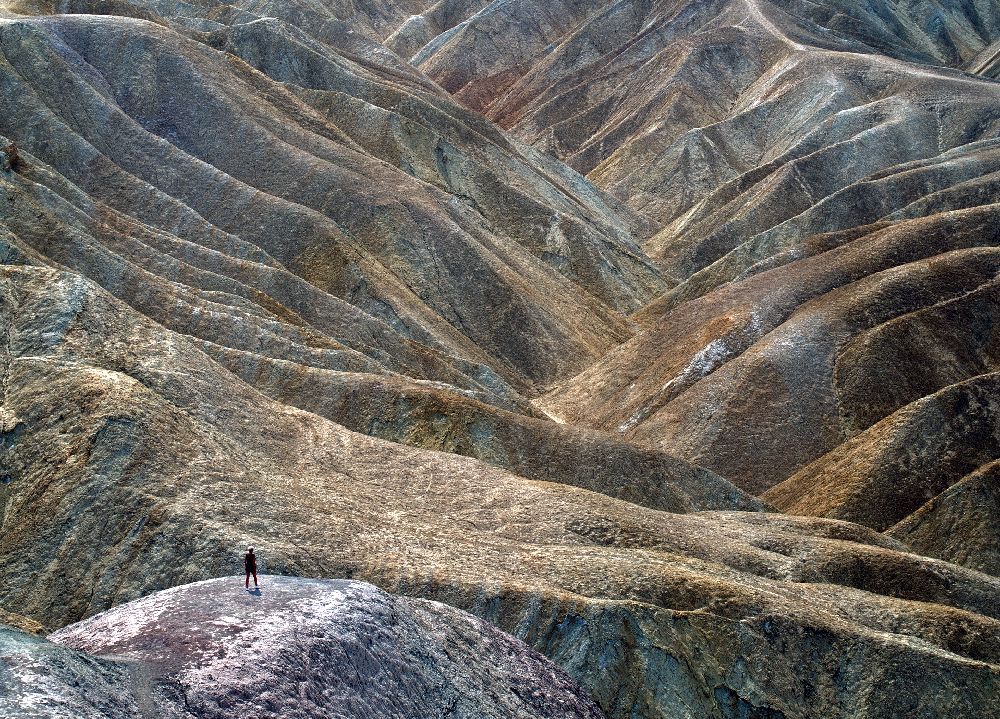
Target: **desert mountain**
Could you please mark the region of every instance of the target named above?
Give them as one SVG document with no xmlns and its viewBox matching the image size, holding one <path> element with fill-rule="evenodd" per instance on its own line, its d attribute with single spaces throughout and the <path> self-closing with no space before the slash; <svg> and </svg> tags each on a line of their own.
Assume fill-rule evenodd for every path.
<svg viewBox="0 0 1000 719">
<path fill-rule="evenodd" d="M 701 464 L 756 495 L 796 474 L 800 489 L 813 484 L 808 466 L 822 457 L 836 465 L 852 438 L 915 402 L 996 370 L 991 295 L 996 275 L 998 84 L 960 71 L 996 42 L 998 10 L 993 4 L 878 4 L 878 12 L 851 4 L 733 3 L 617 4 L 561 35 L 557 47 L 490 103 L 486 112 L 521 137 L 565 159 L 661 228 L 644 246 L 677 285 L 634 316 L 646 329 L 573 379 L 560 383 L 541 403 L 550 413 Z M 865 475 L 874 492 L 854 495 L 862 505 L 880 493 L 905 494 L 914 510 L 965 475 L 997 459 L 994 442 L 977 443 L 977 464 L 929 483 L 921 479 L 946 453 L 942 442 L 926 451 L 924 470 L 908 463 L 899 443 L 894 459 L 906 480 Z M 989 563 L 959 551 L 944 555 L 983 569 Z M 940 542 L 957 542 L 943 523 L 934 530 Z M 828 474 L 818 495 L 847 479 Z M 996 427 L 997 419 L 987 407 L 980 426 Z M 781 501 L 778 508 L 805 511 L 806 504 Z"/>
<path fill-rule="evenodd" d="M 726 712 L 762 710 L 800 717 L 820 707 L 831 716 L 894 717 L 907 706 L 927 717 L 944 707 L 957 716 L 968 715 L 1000 692 L 1000 618 L 995 601 L 1000 579 L 908 552 L 902 543 L 853 523 L 750 512 L 667 513 L 567 485 L 532 481 L 475 460 L 370 438 L 262 395 L 214 361 L 195 340 L 166 329 L 77 274 L 24 265 L 4 269 L 8 346 L 4 378 L 4 509 L 0 564 L 5 570 L 0 603 L 54 628 L 157 590 L 233 571 L 236 548 L 257 543 L 269 573 L 366 579 L 396 593 L 434 599 L 471 611 L 523 639 L 561 665 L 613 716 L 726 716 Z M 905 683 L 890 702 L 877 688 L 888 683 Z"/>
<path fill-rule="evenodd" d="M 623 313 L 637 308 L 667 285 L 635 242 L 644 223 L 571 170 L 519 144 L 456 104 L 415 71 L 404 73 L 371 42 L 357 37 L 341 53 L 278 19 L 237 17 L 231 27 L 204 20 L 213 31 L 189 31 L 190 18 L 175 17 L 176 32 L 157 22 L 117 16 L 70 15 L 7 21 L 5 96 L 19 99 L 0 123 L 0 131 L 15 142 L 25 167 L 2 176 L 8 255 L 67 268 L 87 276 L 164 326 L 193 338 L 223 366 L 268 394 L 371 434 L 424 447 L 460 451 L 534 477 L 598 487 L 622 485 L 620 469 L 641 465 L 653 492 L 621 487 L 626 496 L 666 507 L 755 507 L 723 480 L 678 460 L 583 432 L 558 428 L 559 445 L 591 455 L 593 462 L 552 462 L 547 456 L 551 423 L 539 425 L 525 397 L 537 393 L 537 383 L 571 373 L 631 334 Z M 692 502 L 659 485 L 693 476 L 694 494 L 722 493 L 723 499 Z M 340 25 L 319 36 L 338 45 Z"/>
<path fill-rule="evenodd" d="M 233 574 L 242 547 L 255 543 L 270 574 L 365 580 L 397 595 L 435 600 L 468 611 L 523 640 L 565 669 L 610 717 L 972 717 L 1000 710 L 997 346 L 1000 85 L 995 80 L 1000 11 L 994 2 L 701 1 L 439 0 L 218 3 L 210 0 L 0 0 L 0 337 L 0 621 L 53 631 L 111 608 L 93 627 L 127 618 L 129 602 L 170 587 Z M 120 645 L 86 643 L 86 623 L 54 634 L 61 647 L 4 630 L 11 656 L 47 656 L 115 696 L 131 669 L 75 651 L 148 655 L 141 631 Z M 495 636 L 454 611 L 378 594 L 451 646 Z M 290 594 L 320 586 L 286 580 Z"/>
</svg>

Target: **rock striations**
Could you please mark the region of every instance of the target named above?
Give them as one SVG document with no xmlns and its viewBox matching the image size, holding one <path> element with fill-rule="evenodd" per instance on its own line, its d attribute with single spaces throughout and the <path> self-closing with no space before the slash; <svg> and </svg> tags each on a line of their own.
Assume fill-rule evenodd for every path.
<svg viewBox="0 0 1000 719">
<path fill-rule="evenodd" d="M 908 552 L 903 544 L 857 524 L 752 512 L 667 513 L 563 484 L 532 481 L 470 458 L 417 449 L 362 435 L 261 394 L 218 364 L 195 340 L 163 328 L 77 274 L 23 265 L 3 269 L 6 318 L 4 468 L 0 603 L 54 628 L 160 589 L 232 572 L 239 547 L 255 543 L 270 573 L 366 579 L 396 593 L 435 599 L 473 612 L 526 641 L 564 667 L 611 716 L 724 716 L 730 706 L 801 716 L 822 707 L 827 716 L 895 717 L 907 707 L 928 718 L 943 708 L 960 717 L 1000 697 L 1000 616 L 995 601 L 1000 579 Z M 886 684 L 906 684 L 887 699 L 877 688 Z"/>
<path fill-rule="evenodd" d="M 598 716 L 563 674 L 481 622 L 416 596 L 470 611 L 560 664 L 610 718 L 975 717 L 1000 713 L 1000 473 L 1000 83 L 1000 9 L 994 2 L 799 0 L 433 0 L 349 1 L 0 0 L 0 621 L 32 630 L 57 629 L 54 643 L 11 629 L 0 634 L 0 703 L 60 702 L 70 716 L 215 716 L 225 705 L 263 716 L 320 716 L 332 699 L 361 708 L 374 689 L 400 703 L 385 716 Z M 396 597 L 359 585 L 269 578 L 272 593 L 253 598 L 204 580 L 230 575 L 244 545 L 257 544 L 268 573 L 371 582 Z M 304 691 L 245 695 L 241 683 L 209 682 L 253 658 L 278 685 L 305 678 Z M 372 684 L 344 685 L 339 660 L 351 662 Z M 389 625 L 400 629 L 403 644 L 388 652 Z M 252 616 L 263 635 L 228 618 Z"/>
</svg>

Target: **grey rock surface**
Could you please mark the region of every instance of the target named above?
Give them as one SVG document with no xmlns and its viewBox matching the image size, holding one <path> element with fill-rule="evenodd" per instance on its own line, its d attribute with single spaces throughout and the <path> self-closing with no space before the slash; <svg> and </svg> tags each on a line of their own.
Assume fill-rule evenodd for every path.
<svg viewBox="0 0 1000 719">
<path fill-rule="evenodd" d="M 0 628 L 0 713 L 12 719 L 34 717 L 185 717 L 209 719 L 234 715 L 267 718 L 311 719 L 315 717 L 354 719 L 447 716 L 496 719 L 561 718 L 601 719 L 600 710 L 565 673 L 542 656 L 479 619 L 438 603 L 394 597 L 364 583 L 263 576 L 260 590 L 244 591 L 241 577 L 217 579 L 163 591 L 123 605 L 52 634 L 48 641 Z"/>
<path fill-rule="evenodd" d="M 139 669 L 125 662 L 113 659 L 103 659 L 57 645 L 42 638 L 0 623 L 0 715 L 14 719 L 136 719 L 159 716 L 169 719 L 188 719 L 192 716 L 165 701 L 157 700 Z"/>
</svg>

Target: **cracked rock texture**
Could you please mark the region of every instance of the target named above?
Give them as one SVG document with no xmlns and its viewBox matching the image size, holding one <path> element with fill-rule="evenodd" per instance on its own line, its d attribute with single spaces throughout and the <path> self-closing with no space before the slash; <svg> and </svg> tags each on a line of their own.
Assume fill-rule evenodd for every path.
<svg viewBox="0 0 1000 719">
<path fill-rule="evenodd" d="M 558 667 L 523 644 L 464 612 L 437 603 L 396 597 L 359 582 L 263 576 L 263 590 L 243 593 L 239 577 L 182 585 L 121 606 L 50 635 L 49 642 L 4 629 L 0 635 L 0 681 L 11 686 L 0 698 L 4 717 L 189 717 L 266 716 L 306 719 L 319 716 L 346 719 L 448 716 L 469 718 L 602 719 L 600 709 Z"/>
</svg>

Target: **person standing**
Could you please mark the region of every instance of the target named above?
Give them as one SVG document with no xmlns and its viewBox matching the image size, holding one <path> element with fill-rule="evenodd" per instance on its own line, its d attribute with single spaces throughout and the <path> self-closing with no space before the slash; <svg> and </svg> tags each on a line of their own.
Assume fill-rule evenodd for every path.
<svg viewBox="0 0 1000 719">
<path fill-rule="evenodd" d="M 246 588 L 249 589 L 249 585 L 250 577 L 253 577 L 255 589 L 258 585 L 256 570 L 256 557 L 254 553 L 254 547 L 249 547 L 244 557 L 244 566 L 246 577 Z"/>
</svg>

